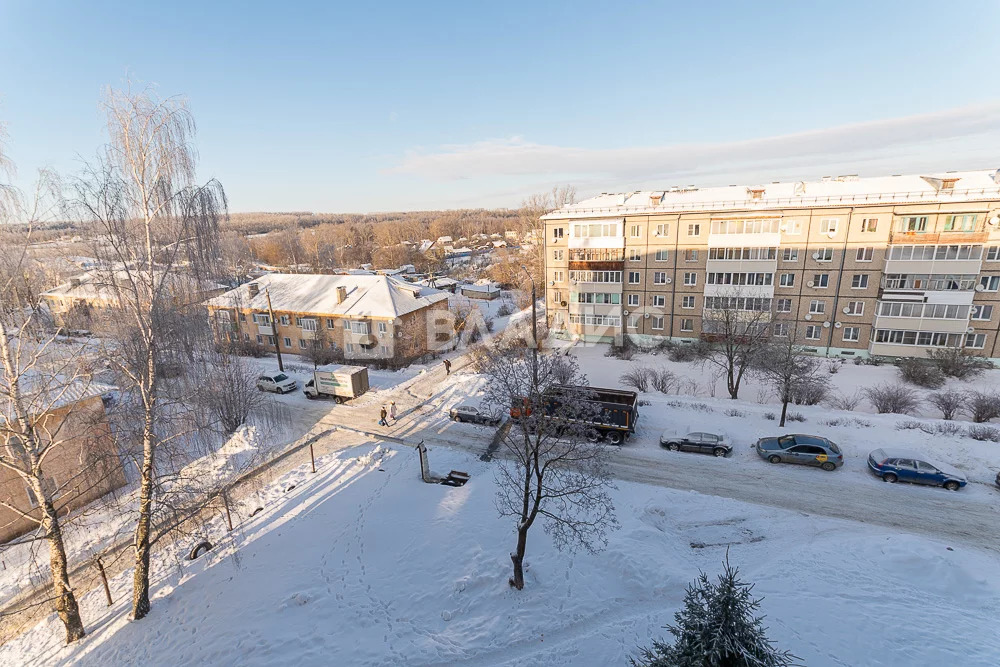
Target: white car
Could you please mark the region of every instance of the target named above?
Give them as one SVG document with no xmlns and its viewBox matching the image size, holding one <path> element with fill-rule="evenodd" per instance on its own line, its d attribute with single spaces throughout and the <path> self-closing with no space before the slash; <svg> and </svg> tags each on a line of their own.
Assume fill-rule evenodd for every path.
<svg viewBox="0 0 1000 667">
<path fill-rule="evenodd" d="M 297 382 L 283 373 L 278 373 L 274 374 L 267 374 L 259 376 L 257 380 L 257 388 L 262 391 L 268 391 L 282 394 L 295 391 L 297 387 Z"/>
</svg>

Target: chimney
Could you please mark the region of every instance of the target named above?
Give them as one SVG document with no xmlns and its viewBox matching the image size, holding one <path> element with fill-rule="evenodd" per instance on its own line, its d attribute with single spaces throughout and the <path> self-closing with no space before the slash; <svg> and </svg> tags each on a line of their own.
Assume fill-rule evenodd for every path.
<svg viewBox="0 0 1000 667">
<path fill-rule="evenodd" d="M 752 199 L 757 200 L 762 199 L 763 195 L 766 189 L 762 187 L 752 187 L 747 189 Z"/>
<path fill-rule="evenodd" d="M 955 183 L 960 179 L 957 178 L 942 178 L 940 190 L 954 190 Z"/>
<path fill-rule="evenodd" d="M 258 295 L 260 290 L 259 291 L 259 286 L 256 282 L 252 282 L 248 284 L 248 288 L 249 296 L 252 298 Z"/>
<path fill-rule="evenodd" d="M 661 202 L 663 194 L 662 192 L 655 192 L 650 194 L 650 204 L 653 206 L 659 206 Z"/>
<path fill-rule="evenodd" d="M 336 286 L 337 302 L 338 304 L 342 304 L 346 299 L 347 291 L 345 286 Z"/>
</svg>

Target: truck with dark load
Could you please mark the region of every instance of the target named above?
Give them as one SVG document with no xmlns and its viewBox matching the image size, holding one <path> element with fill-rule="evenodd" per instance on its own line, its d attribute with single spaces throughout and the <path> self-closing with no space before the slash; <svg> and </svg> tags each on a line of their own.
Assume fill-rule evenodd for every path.
<svg viewBox="0 0 1000 667">
<path fill-rule="evenodd" d="M 587 438 L 593 442 L 605 440 L 611 444 L 620 445 L 634 433 L 638 415 L 638 395 L 635 391 L 571 385 L 552 385 L 543 393 L 544 418 L 566 422 L 581 422 L 587 425 Z M 511 416 L 516 419 L 523 415 L 530 415 L 531 411 L 526 400 L 522 400 L 520 405 L 512 405 Z"/>
</svg>

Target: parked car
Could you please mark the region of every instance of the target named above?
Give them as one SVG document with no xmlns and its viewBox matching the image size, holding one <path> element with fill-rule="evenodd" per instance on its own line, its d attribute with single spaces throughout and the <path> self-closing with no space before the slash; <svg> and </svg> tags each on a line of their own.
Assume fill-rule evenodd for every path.
<svg viewBox="0 0 1000 667">
<path fill-rule="evenodd" d="M 827 471 L 832 471 L 844 464 L 844 458 L 842 452 L 836 444 L 829 440 L 819 436 L 799 434 L 789 434 L 777 437 L 760 438 L 754 446 L 761 457 L 772 463 L 793 463 L 818 466 Z"/>
<path fill-rule="evenodd" d="M 259 376 L 257 380 L 257 388 L 262 391 L 269 391 L 281 394 L 287 393 L 293 391 L 297 388 L 297 382 L 283 373 L 267 374 Z"/>
<path fill-rule="evenodd" d="M 916 452 L 900 449 L 884 449 L 880 448 L 871 452 L 868 458 L 869 467 L 875 475 L 890 483 L 899 481 L 943 487 L 949 490 L 956 491 L 967 484 L 967 478 L 963 473 L 947 464 L 936 461 Z"/>
<path fill-rule="evenodd" d="M 488 414 L 473 406 L 463 405 L 451 409 L 449 412 L 450 419 L 454 421 L 480 424 L 494 426 L 500 424 L 500 418 Z"/>
<path fill-rule="evenodd" d="M 732 446 L 724 442 L 724 436 L 705 432 L 693 432 L 682 435 L 677 435 L 670 432 L 664 432 L 660 437 L 660 446 L 673 451 L 687 451 L 713 455 L 719 457 L 726 456 L 732 452 Z"/>
</svg>

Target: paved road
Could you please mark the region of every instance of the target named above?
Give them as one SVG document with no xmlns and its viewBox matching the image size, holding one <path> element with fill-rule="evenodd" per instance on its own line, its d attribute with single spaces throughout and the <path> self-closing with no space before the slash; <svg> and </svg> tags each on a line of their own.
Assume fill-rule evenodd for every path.
<svg viewBox="0 0 1000 667">
<path fill-rule="evenodd" d="M 975 495 L 901 484 L 889 487 L 875 478 L 794 466 L 781 466 L 779 470 L 761 460 L 740 461 L 688 454 L 658 452 L 626 446 L 612 454 L 611 472 L 617 479 L 708 494 L 810 514 L 879 525 L 1000 551 L 1000 493 L 993 490 Z M 463 400 L 462 377 L 467 371 L 453 369 L 456 378 L 446 379 L 443 370 L 430 372 L 409 383 L 404 389 L 385 394 L 386 400 L 395 400 L 402 410 L 399 422 L 388 428 L 375 426 L 374 407 L 339 406 L 321 419 L 321 424 L 340 425 L 375 435 L 390 435 L 414 444 L 418 441 L 481 453 L 488 447 L 492 430 L 453 424 L 446 419 L 446 408 Z"/>
</svg>

